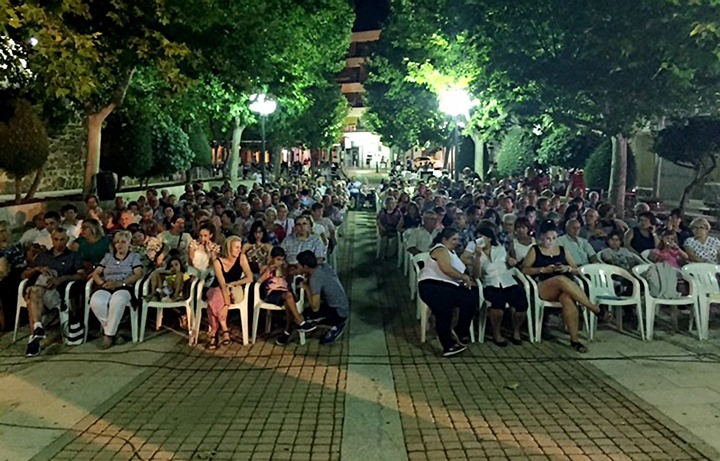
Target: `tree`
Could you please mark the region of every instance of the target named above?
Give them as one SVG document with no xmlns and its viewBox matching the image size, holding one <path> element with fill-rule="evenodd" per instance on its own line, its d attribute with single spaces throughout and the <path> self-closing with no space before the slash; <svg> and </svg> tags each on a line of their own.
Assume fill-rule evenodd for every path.
<svg viewBox="0 0 720 461">
<path fill-rule="evenodd" d="M 108 117 L 104 132 L 106 141 L 102 145 L 101 166 L 103 170 L 111 171 L 117 174 L 119 185 L 122 185 L 122 177 L 145 177 L 152 167 L 154 162 L 153 151 L 153 130 L 148 116 L 140 110 L 119 110 Z"/>
<path fill-rule="evenodd" d="M 536 140 L 533 134 L 520 127 L 513 127 L 507 133 L 503 139 L 498 152 L 496 160 L 498 164 L 498 171 L 501 175 L 508 176 L 514 176 L 524 174 L 526 168 L 534 166 L 535 160 L 535 156 Z"/>
<path fill-rule="evenodd" d="M 584 166 L 584 174 L 586 183 L 589 188 L 600 189 L 606 192 L 610 184 L 611 176 L 611 170 L 613 153 L 612 140 L 606 138 L 595 148 L 588 158 Z M 627 177 L 626 179 L 627 187 L 631 189 L 635 187 L 636 183 L 636 172 L 637 168 L 634 156 L 632 151 L 629 147 L 627 153 Z"/>
<path fill-rule="evenodd" d="M 601 141 L 602 138 L 590 132 L 585 131 L 565 126 L 554 126 L 551 132 L 543 138 L 538 151 L 537 162 L 546 166 L 561 166 L 565 168 L 583 168 L 588 158 Z"/>
<path fill-rule="evenodd" d="M 153 124 L 152 146 L 153 144 L 153 166 L 145 176 L 169 176 L 189 169 L 192 163 L 194 156 L 194 152 L 190 149 L 188 136 L 174 120 L 166 114 L 161 114 Z"/>
<path fill-rule="evenodd" d="M 163 1 L 121 0 L 110 2 L 82 2 L 75 0 L 61 0 L 53 3 L 10 2 L 5 20 L 0 27 L 18 36 L 32 35 L 37 41 L 29 60 L 29 68 L 37 77 L 36 88 L 42 89 L 49 98 L 64 98 L 87 116 L 87 158 L 84 182 L 85 193 L 89 192 L 93 177 L 99 170 L 102 126 L 108 116 L 121 105 L 138 66 L 145 64 L 156 68 L 169 79 L 178 79 L 177 60 L 188 54 L 184 44 L 171 41 L 166 36 L 170 19 Z M 178 0 L 172 4 L 176 7 L 182 0 Z"/>
<path fill-rule="evenodd" d="M 309 89 L 308 93 L 312 101 L 312 105 L 302 112 L 296 121 L 300 143 L 313 151 L 319 151 L 330 148 L 339 141 L 343 131 L 343 123 L 348 113 L 349 107 L 346 99 L 342 94 L 337 84 L 328 80 Z"/>
<path fill-rule="evenodd" d="M 663 158 L 681 167 L 693 169 L 694 175 L 692 181 L 685 187 L 680 200 L 680 208 L 684 209 L 695 188 L 700 184 L 716 169 L 720 155 L 720 120 L 712 118 L 692 118 L 692 119 L 677 121 L 660 131 L 655 141 L 656 153 Z"/>
<path fill-rule="evenodd" d="M 637 128 L 663 116 L 717 103 L 718 69 L 717 43 L 701 40 L 692 35 L 695 27 L 710 17 L 718 17 L 720 5 L 702 5 L 697 2 L 672 2 L 661 0 L 640 0 L 631 2 L 582 0 L 578 2 L 519 0 L 510 5 L 504 0 L 471 0 L 445 2 L 397 0 L 422 13 L 422 20 L 433 25 L 433 35 L 427 35 L 425 59 L 437 59 L 439 44 L 457 44 L 466 63 L 478 69 L 471 80 L 471 88 L 484 91 L 486 96 L 480 99 L 497 99 L 502 107 L 521 120 L 549 116 L 558 123 L 589 128 L 612 138 L 613 151 L 610 195 L 619 212 L 623 213 L 627 157 L 628 138 Z M 449 68 L 438 58 L 434 66 L 446 74 Z M 407 32 L 413 42 L 418 42 L 415 32 Z M 425 60 L 413 58 L 422 65 Z"/>
<path fill-rule="evenodd" d="M 194 155 L 192 162 L 192 166 L 199 167 L 209 167 L 212 163 L 212 149 L 205 133 L 202 129 L 199 124 L 195 123 L 190 126 L 188 133 L 188 139 L 189 146 Z"/>
<path fill-rule="evenodd" d="M 21 203 L 22 179 L 32 172 L 36 172 L 35 178 L 25 198 L 26 201 L 32 198 L 39 185 L 42 173 L 42 169 L 49 155 L 49 141 L 44 125 L 37 114 L 28 101 L 17 100 L 14 109 L 14 113 L 7 123 L 0 121 L 0 168 L 6 171 L 15 181 L 15 203 Z"/>
</svg>

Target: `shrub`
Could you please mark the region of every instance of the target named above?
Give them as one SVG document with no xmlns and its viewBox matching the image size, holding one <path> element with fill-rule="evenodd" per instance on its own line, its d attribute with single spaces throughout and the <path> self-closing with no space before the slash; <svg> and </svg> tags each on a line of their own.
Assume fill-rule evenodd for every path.
<svg viewBox="0 0 720 461">
<path fill-rule="evenodd" d="M 144 177 L 153 165 L 152 136 L 152 129 L 148 116 L 138 111 L 122 111 L 110 115 L 103 131 L 103 138 L 101 154 L 101 169 L 116 173 L 119 178 L 126 177 Z"/>
<path fill-rule="evenodd" d="M 188 131 L 189 143 L 190 148 L 194 154 L 194 157 L 192 161 L 192 166 L 199 167 L 206 167 L 212 165 L 212 150 L 205 133 L 198 124 L 194 123 L 190 127 Z"/>
<path fill-rule="evenodd" d="M 29 102 L 25 100 L 18 100 L 15 105 L 13 115 L 6 123 L 0 122 L 0 168 L 6 171 L 9 177 L 15 179 L 15 188 L 16 202 L 20 201 L 22 178 L 34 171 L 38 172 L 35 180 L 26 198 L 31 198 L 39 183 L 40 173 L 49 155 L 49 142 L 46 130 L 40 118 Z"/>
<path fill-rule="evenodd" d="M 608 190 L 610 181 L 612 158 L 612 143 L 610 139 L 604 139 L 596 148 L 589 157 L 585 165 L 585 178 L 588 188 Z M 627 190 L 632 190 L 636 184 L 636 170 L 637 168 L 634 155 L 629 145 L 628 147 L 627 162 L 627 180 L 626 184 Z"/>
<path fill-rule="evenodd" d="M 503 177 L 520 175 L 524 173 L 525 169 L 535 164 L 535 154 L 536 140 L 533 134 L 520 127 L 512 127 L 506 134 L 500 146 L 496 159 L 498 166 L 498 173 Z"/>
<path fill-rule="evenodd" d="M 557 126 L 544 138 L 538 151 L 537 159 L 539 163 L 545 166 L 560 166 L 566 168 L 583 168 L 591 154 L 601 142 L 603 138 L 591 133 L 584 133 L 575 129 L 564 126 Z"/>
<path fill-rule="evenodd" d="M 188 136 L 176 122 L 169 116 L 161 113 L 155 121 L 153 128 L 152 138 L 153 156 L 153 166 L 147 176 L 169 176 L 189 169 L 194 157 L 194 152 L 190 149 Z"/>
</svg>

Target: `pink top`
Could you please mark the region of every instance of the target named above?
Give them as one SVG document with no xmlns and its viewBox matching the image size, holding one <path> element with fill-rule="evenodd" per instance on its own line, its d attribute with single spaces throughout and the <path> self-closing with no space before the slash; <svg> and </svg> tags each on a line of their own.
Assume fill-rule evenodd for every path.
<svg viewBox="0 0 720 461">
<path fill-rule="evenodd" d="M 678 269 L 682 266 L 682 257 L 678 248 L 666 248 L 662 250 L 657 249 L 653 250 L 652 254 L 656 262 L 665 262 L 671 266 Z"/>
<path fill-rule="evenodd" d="M 272 276 L 268 278 L 267 283 L 268 292 L 272 292 L 277 291 L 285 292 L 289 291 L 287 280 L 285 278 L 283 270 L 278 268 L 274 272 Z"/>
</svg>

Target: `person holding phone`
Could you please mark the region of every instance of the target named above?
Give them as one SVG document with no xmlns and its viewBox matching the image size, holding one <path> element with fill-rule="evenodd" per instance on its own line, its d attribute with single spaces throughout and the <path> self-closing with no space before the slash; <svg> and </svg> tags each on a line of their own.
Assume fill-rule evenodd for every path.
<svg viewBox="0 0 720 461">
<path fill-rule="evenodd" d="M 514 308 L 514 314 L 512 318 L 513 332 L 510 342 L 518 346 L 522 344 L 520 330 L 526 319 L 528 306 L 527 297 L 523 289 L 514 278 L 511 269 L 517 265 L 518 261 L 509 256 L 504 246 L 499 243 L 492 229 L 485 227 L 480 227 L 477 231 L 478 239 L 474 241 L 473 272 L 482 282 L 484 299 L 490 306 L 489 315 L 493 338 L 493 342 L 500 347 L 506 347 L 508 342 L 501 334 L 502 321 L 506 308 Z"/>
<path fill-rule="evenodd" d="M 656 233 L 655 226 L 655 216 L 651 211 L 640 213 L 637 226 L 629 229 L 625 232 L 624 239 L 624 244 L 630 251 L 640 255 L 643 251 L 655 249 L 659 243 L 659 239 Z"/>
<path fill-rule="evenodd" d="M 580 273 L 578 268 L 569 251 L 565 248 L 557 244 L 557 228 L 553 221 L 545 221 L 540 226 L 537 238 L 538 244 L 533 246 L 529 251 L 524 261 L 522 271 L 526 275 L 533 277 L 538 283 L 539 295 L 542 300 L 553 302 L 559 302 L 562 306 L 562 316 L 570 338 L 570 345 L 577 351 L 581 353 L 587 352 L 587 348 L 578 340 L 579 318 L 577 304 L 582 305 L 600 317 L 604 317 L 605 313 L 601 310 L 599 306 L 591 302 L 579 285 L 571 277 Z"/>
</svg>

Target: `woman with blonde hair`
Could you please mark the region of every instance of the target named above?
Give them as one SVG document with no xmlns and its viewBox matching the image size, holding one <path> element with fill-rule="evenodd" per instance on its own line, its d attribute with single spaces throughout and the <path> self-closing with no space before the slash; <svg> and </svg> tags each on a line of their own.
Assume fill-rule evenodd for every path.
<svg viewBox="0 0 720 461">
<path fill-rule="evenodd" d="M 80 236 L 69 245 L 70 249 L 77 252 L 82 258 L 85 263 L 93 267 L 100 263 L 108 251 L 112 241 L 106 237 L 102 226 L 98 220 L 91 218 L 83 221 L 81 225 Z"/>
<path fill-rule="evenodd" d="M 688 238 L 685 242 L 684 248 L 688 256 L 689 262 L 708 263 L 717 264 L 720 260 L 720 239 L 709 235 L 710 225 L 707 219 L 703 218 L 695 218 L 691 223 L 691 229 L 693 233 L 693 237 Z"/>
<path fill-rule="evenodd" d="M 253 277 L 247 257 L 242 251 L 242 240 L 236 236 L 231 236 L 226 239 L 221 248 L 220 257 L 214 260 L 213 264 L 215 275 L 215 279 L 207 294 L 208 306 L 208 319 L 210 326 L 208 349 L 216 349 L 218 344 L 218 332 L 222 333 L 222 345 L 228 345 L 232 342 L 227 324 L 227 317 L 229 306 L 242 300 L 244 295 L 243 286 L 253 282 Z"/>
</svg>

